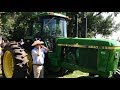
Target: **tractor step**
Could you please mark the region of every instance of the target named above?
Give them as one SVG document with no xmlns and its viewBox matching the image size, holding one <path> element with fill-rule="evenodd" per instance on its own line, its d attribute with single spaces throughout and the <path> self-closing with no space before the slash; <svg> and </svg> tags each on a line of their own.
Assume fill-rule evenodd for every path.
<svg viewBox="0 0 120 90">
<path fill-rule="evenodd" d="M 120 72 L 118 71 L 115 72 L 120 75 Z"/>
<path fill-rule="evenodd" d="M 120 72 L 120 69 L 117 69 L 118 72 Z"/>
<path fill-rule="evenodd" d="M 120 69 L 117 69 L 116 72 L 117 73 L 113 75 L 113 78 L 120 78 Z"/>
<path fill-rule="evenodd" d="M 117 68 L 116 73 L 120 75 L 120 69 L 118 69 Z"/>
</svg>

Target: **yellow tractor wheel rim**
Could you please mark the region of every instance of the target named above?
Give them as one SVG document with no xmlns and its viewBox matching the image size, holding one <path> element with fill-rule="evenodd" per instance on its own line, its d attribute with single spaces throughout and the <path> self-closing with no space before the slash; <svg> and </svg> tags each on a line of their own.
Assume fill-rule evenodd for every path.
<svg viewBox="0 0 120 90">
<path fill-rule="evenodd" d="M 12 78 L 14 69 L 14 65 L 13 58 L 11 52 L 7 50 L 4 54 L 3 59 L 3 70 L 6 78 Z"/>
</svg>

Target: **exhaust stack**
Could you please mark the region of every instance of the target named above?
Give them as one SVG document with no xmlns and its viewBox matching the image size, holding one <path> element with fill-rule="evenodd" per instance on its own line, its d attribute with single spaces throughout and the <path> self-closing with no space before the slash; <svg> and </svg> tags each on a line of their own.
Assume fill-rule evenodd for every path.
<svg viewBox="0 0 120 90">
<path fill-rule="evenodd" d="M 82 20 L 81 18 L 82 24 L 81 37 L 82 38 L 86 38 L 87 36 L 87 19 L 84 14 L 84 12 L 82 12 Z"/>
</svg>

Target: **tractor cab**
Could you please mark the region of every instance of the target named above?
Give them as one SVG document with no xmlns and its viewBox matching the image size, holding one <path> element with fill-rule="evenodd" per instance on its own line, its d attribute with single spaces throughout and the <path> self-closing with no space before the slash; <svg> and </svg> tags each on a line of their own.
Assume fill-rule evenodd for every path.
<svg viewBox="0 0 120 90">
<path fill-rule="evenodd" d="M 53 51 L 53 46 L 54 46 L 53 44 L 55 40 L 55 38 L 59 37 L 63 37 L 67 38 L 67 20 L 68 20 L 70 19 L 66 16 L 61 14 L 50 12 L 51 13 L 44 12 L 46 13 L 42 13 L 38 15 L 32 16 L 34 17 L 30 19 L 29 24 L 30 22 L 29 26 L 30 25 L 27 33 L 28 35 L 24 38 L 28 39 L 28 37 L 31 37 L 33 40 L 38 39 L 42 40 L 44 41 L 46 46 L 52 51 Z"/>
<path fill-rule="evenodd" d="M 31 33 L 32 35 L 41 34 L 41 36 L 45 36 L 56 37 L 67 37 L 67 21 L 68 17 L 65 16 L 60 14 L 54 13 L 50 12 L 52 13 L 43 13 L 34 17 L 33 17 L 31 21 L 32 21 L 32 29 Z"/>
</svg>

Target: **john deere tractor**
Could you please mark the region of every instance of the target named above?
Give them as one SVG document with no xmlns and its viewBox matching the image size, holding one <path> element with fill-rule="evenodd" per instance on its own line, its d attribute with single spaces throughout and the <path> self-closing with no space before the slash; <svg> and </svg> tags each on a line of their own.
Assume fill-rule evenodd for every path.
<svg viewBox="0 0 120 90">
<path fill-rule="evenodd" d="M 103 77 L 110 77 L 117 73 L 118 72 L 119 74 L 119 69 L 120 47 L 120 43 L 116 41 L 112 40 L 101 39 L 85 38 L 80 38 L 76 37 L 76 38 L 71 37 L 67 37 L 67 21 L 70 19 L 66 16 L 61 14 L 53 13 L 52 12 L 48 13 L 46 12 L 35 16 L 28 21 L 29 25 L 30 25 L 27 32 L 27 36 L 25 37 L 19 42 L 14 41 L 7 43 L 3 50 L 4 54 L 2 57 L 2 72 L 4 77 L 9 78 L 22 78 L 29 77 L 33 76 L 31 51 L 33 47 L 30 45 L 34 42 L 32 41 L 39 39 L 45 42 L 45 46 L 49 48 L 49 52 L 45 54 L 45 64 L 46 70 L 53 71 L 57 73 L 61 71 L 61 72 L 65 72 L 67 70 L 78 70 L 92 74 L 97 74 Z"/>
</svg>

